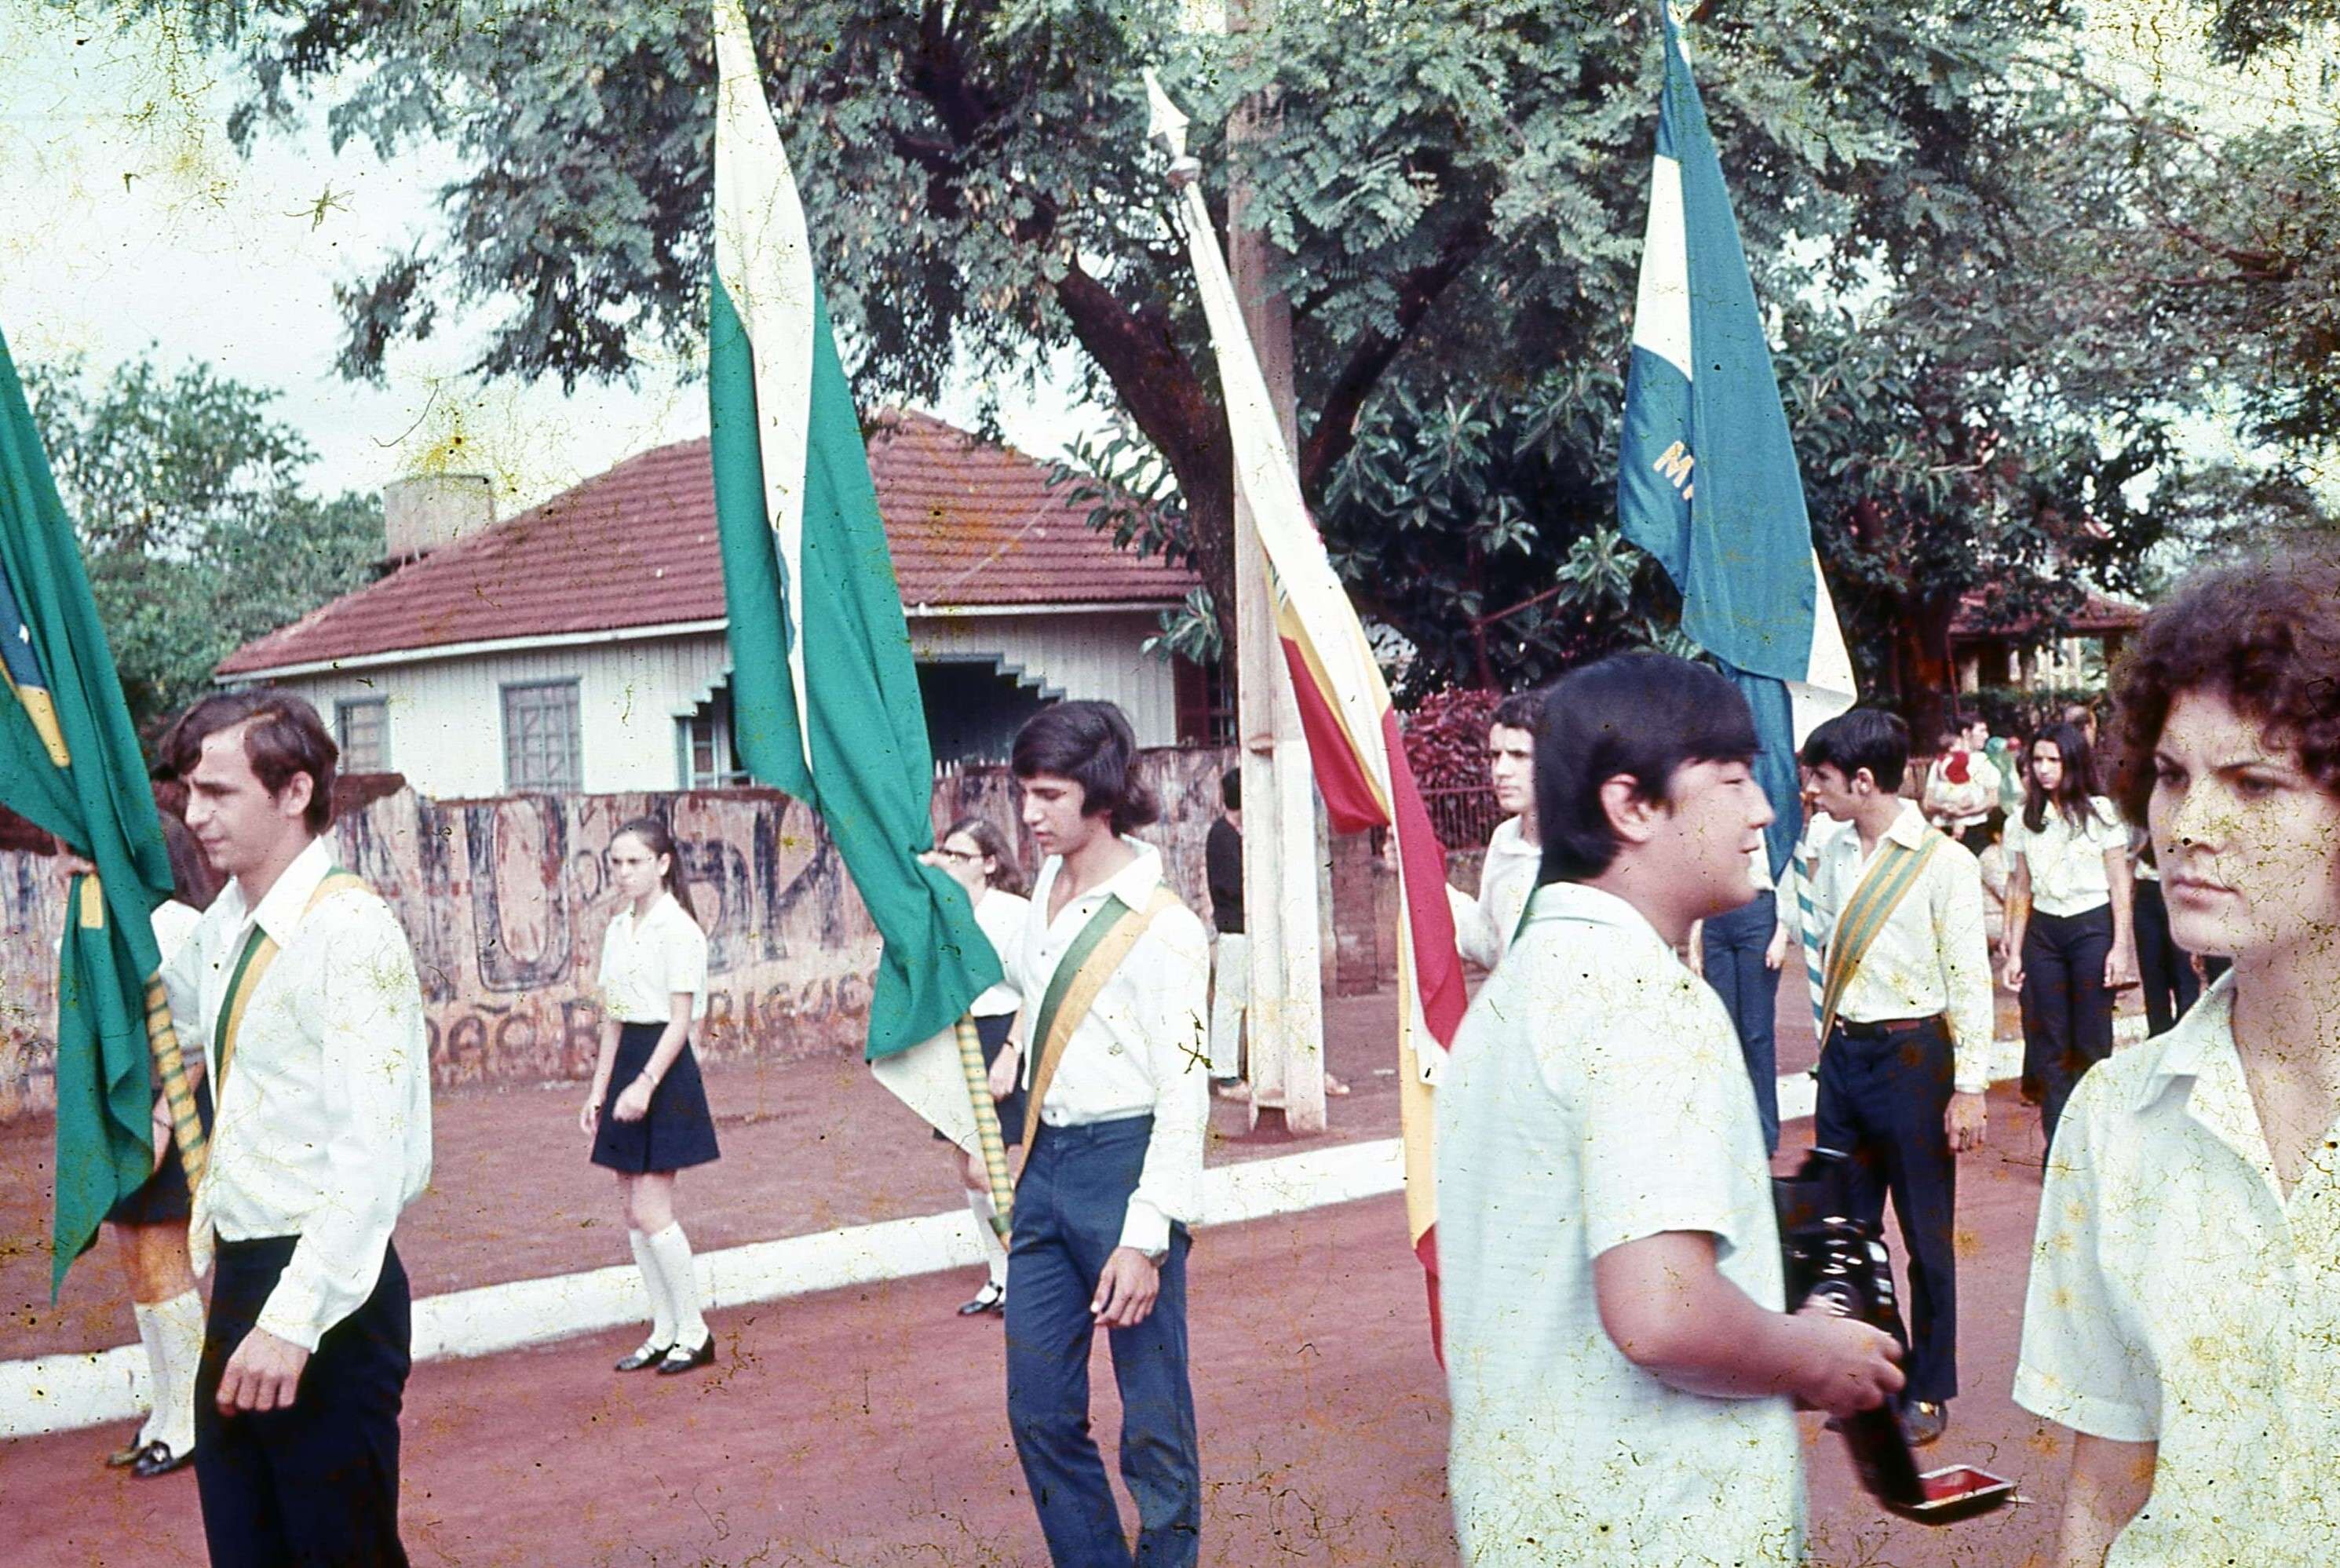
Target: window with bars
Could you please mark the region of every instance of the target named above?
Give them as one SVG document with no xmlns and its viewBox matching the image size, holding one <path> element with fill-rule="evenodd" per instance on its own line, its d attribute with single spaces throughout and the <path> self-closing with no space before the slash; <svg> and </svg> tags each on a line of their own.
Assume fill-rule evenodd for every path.
<svg viewBox="0 0 2340 1568">
<path fill-rule="evenodd" d="M 388 772 L 391 766 L 390 737 L 386 698 L 363 698 L 339 702 L 336 705 L 336 737 L 340 749 L 339 768 L 345 774 Z"/>
<path fill-rule="evenodd" d="M 507 685 L 502 689 L 507 789 L 515 792 L 575 792 L 582 790 L 578 682 L 570 681 Z"/>
<path fill-rule="evenodd" d="M 720 688 L 693 714 L 677 718 L 678 787 L 688 790 L 731 787 L 749 782 L 747 774 L 738 767 L 731 746 L 731 701 L 728 686 Z"/>
</svg>

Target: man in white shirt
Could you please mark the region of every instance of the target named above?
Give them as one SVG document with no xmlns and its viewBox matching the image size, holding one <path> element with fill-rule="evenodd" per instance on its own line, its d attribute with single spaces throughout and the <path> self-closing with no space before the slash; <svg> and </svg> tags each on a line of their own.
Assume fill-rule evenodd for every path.
<svg viewBox="0 0 2340 1568">
<path fill-rule="evenodd" d="M 1900 1385 L 1890 1336 L 1846 1318 L 1785 1315 L 1783 1271 L 1768 1163 L 1736 1037 L 1720 999 L 1676 958 L 1692 922 L 1738 908 L 1755 895 L 1747 861 L 1772 814 L 1749 767 L 1758 744 L 1745 700 L 1716 672 L 1664 656 L 1631 654 L 1575 671 L 1551 691 L 1536 752 L 1541 824 L 1558 879 L 1535 889 L 1522 931 L 1467 1013 L 1437 1098 L 1437 1173 L 1445 1356 L 1453 1412 L 1450 1481 L 1463 1560 L 1471 1568 L 1726 1563 L 1740 1568 L 1802 1563 L 1803 1511 L 1793 1396 L 1839 1415 L 1878 1406 Z"/>
<path fill-rule="evenodd" d="M 1986 750 L 1990 738 L 1988 725 L 1979 715 L 1963 715 L 1954 725 L 1956 745 L 1929 768 L 1922 804 L 1927 819 L 1948 836 L 1958 840 L 1978 858 L 1991 841 L 1989 818 L 1998 804 L 2000 774 Z"/>
<path fill-rule="evenodd" d="M 1486 744 L 1491 784 L 1498 809 L 1507 814 L 1491 836 L 1482 861 L 1476 899 L 1450 887 L 1449 895 L 1461 955 L 1491 971 L 1507 950 L 1540 873 L 1542 850 L 1537 818 L 1534 752 L 1542 703 L 1541 692 L 1525 692 L 1507 696 L 1491 717 Z"/>
<path fill-rule="evenodd" d="M 1816 1143 L 1853 1155 L 1865 1220 L 1879 1223 L 1889 1189 L 1908 1253 L 1911 1346 L 1901 1420 L 1913 1446 L 1936 1441 L 1947 1423 L 1947 1405 L 1956 1393 L 1955 1153 L 1982 1146 L 1995 1014 L 1981 883 L 1975 856 L 1929 828 L 1916 804 L 1899 797 L 1909 754 L 1908 728 L 1897 715 L 1863 707 L 1816 727 L 1801 751 L 1815 806 L 1835 824 L 1815 823 L 1812 896 L 1827 940 L 1826 973 L 1845 972 L 1819 1067 Z"/>
<path fill-rule="evenodd" d="M 197 1388 L 196 1473 L 213 1564 L 405 1563 L 397 1527 L 400 1410 L 410 1362 L 409 1286 L 390 1238 L 400 1212 L 428 1183 L 431 1157 L 427 1043 L 412 951 L 386 904 L 333 863 L 328 832 L 337 749 L 312 707 L 299 697 L 263 689 L 212 696 L 191 708 L 164 742 L 163 755 L 190 789 L 186 821 L 213 866 L 232 879 L 163 972 L 178 1031 L 203 1047 L 216 1109 L 207 1171 L 195 1198 L 193 1227 L 217 1234 L 216 1267 Z"/>
<path fill-rule="evenodd" d="M 1109 702 L 1065 702 L 1042 712 L 1017 735 L 1010 762 L 1023 792 L 1022 818 L 1044 857 L 1021 942 L 1006 967 L 1025 999 L 1022 1071 L 1036 1117 L 1016 1195 L 1006 1312 L 1007 1403 L 1012 1433 L 1051 1556 L 1059 1568 L 1108 1568 L 1135 1563 L 1185 1568 L 1196 1563 L 1203 1494 L 1188 1366 L 1185 1264 L 1196 1216 L 1209 1105 L 1208 948 L 1200 921 L 1166 887 L 1159 852 L 1125 834 L 1156 819 L 1155 799 L 1131 774 L 1136 745 L 1127 719 Z M 1097 1326 L 1107 1327 L 1124 1410 L 1120 1460 L 1140 1521 L 1134 1559 L 1088 1424 L 1090 1346 Z"/>
</svg>

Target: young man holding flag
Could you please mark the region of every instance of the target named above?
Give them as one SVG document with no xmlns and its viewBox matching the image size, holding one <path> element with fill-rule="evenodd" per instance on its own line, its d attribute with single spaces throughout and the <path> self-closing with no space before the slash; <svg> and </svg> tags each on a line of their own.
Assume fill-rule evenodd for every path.
<svg viewBox="0 0 2340 1568">
<path fill-rule="evenodd" d="M 1202 1489 L 1187 1356 L 1185 1262 L 1199 1193 L 1209 1102 L 1208 945 L 1200 922 L 1166 885 L 1159 851 L 1126 834 L 1156 818 L 1155 801 L 1131 774 L 1136 745 L 1127 719 L 1109 702 L 1061 702 L 1027 722 L 1015 742 L 1010 764 L 1023 791 L 1023 819 L 1044 857 L 1012 978 L 1026 1000 L 1029 1103 L 1036 1116 L 1016 1198 L 1006 1317 L 1008 1417 L 1053 1562 L 1060 1568 L 1108 1568 L 1135 1562 L 1174 1568 L 1197 1562 Z M 1098 1326 L 1107 1328 L 1125 1414 L 1120 1455 L 1140 1519 L 1134 1560 L 1088 1424 L 1090 1346 Z"/>
<path fill-rule="evenodd" d="M 194 1200 L 195 1231 L 217 1234 L 216 1267 L 197 1389 L 196 1474 L 213 1568 L 292 1563 L 404 1564 L 398 1532 L 399 1418 L 410 1363 L 410 1297 L 392 1235 L 400 1213 L 426 1186 L 432 1161 L 428 1057 L 420 987 L 409 940 L 384 902 L 334 862 L 328 833 L 337 749 L 312 706 L 296 696 L 263 689 L 211 696 L 193 706 L 164 741 L 163 756 L 189 786 L 188 823 L 213 866 L 231 879 L 162 974 L 181 1034 L 205 1042 L 216 1114 L 208 1169 Z"/>
</svg>

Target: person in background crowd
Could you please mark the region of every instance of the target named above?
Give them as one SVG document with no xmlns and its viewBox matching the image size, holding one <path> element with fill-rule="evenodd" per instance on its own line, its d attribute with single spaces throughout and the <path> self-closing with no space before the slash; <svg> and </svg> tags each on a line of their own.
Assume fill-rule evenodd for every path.
<svg viewBox="0 0 2340 1568">
<path fill-rule="evenodd" d="M 155 1171 L 143 1186 L 118 1203 L 106 1218 L 130 1277 L 134 1317 L 149 1366 L 150 1410 L 132 1442 L 106 1455 L 105 1464 L 144 1479 L 172 1473 L 193 1461 L 195 1443 L 195 1385 L 204 1334 L 204 1308 L 191 1266 L 188 1245 L 190 1191 L 183 1161 L 166 1122 L 157 1120 Z M 183 822 L 166 809 L 157 812 L 173 875 L 174 896 L 154 908 L 151 923 L 164 965 L 170 962 L 223 884 Z M 200 1120 L 208 1136 L 213 1122 L 212 1100 L 197 1041 L 183 1041 Z M 66 873 L 94 874 L 87 863 L 69 855 Z"/>
<path fill-rule="evenodd" d="M 2137 951 L 2137 966 L 2149 1038 L 2164 1033 L 2196 1003 L 2203 983 L 2194 959 L 2176 945 L 2173 937 L 2150 834 L 2141 828 L 2132 828 L 2129 836 L 2129 862 L 2133 883 L 2133 921 Z"/>
<path fill-rule="evenodd" d="M 213 867 L 230 879 L 161 971 L 179 1038 L 205 1050 L 216 1118 L 193 1223 L 216 1234 L 213 1287 L 196 1385 L 195 1467 L 209 1556 L 215 1568 L 312 1563 L 404 1565 L 398 1528 L 400 1416 L 411 1360 L 411 1291 L 392 1236 L 401 1211 L 424 1190 L 431 1168 L 431 1075 L 419 979 L 408 939 L 382 899 L 334 863 L 328 833 L 338 747 L 303 699 L 263 686 L 213 695 L 193 705 L 161 743 L 162 760 L 189 788 L 186 821 Z"/>
<path fill-rule="evenodd" d="M 2010 876 L 2003 952 L 2003 982 L 2020 994 L 2025 1038 L 2025 1071 L 2042 1084 L 2042 1129 L 2050 1150 L 2064 1106 L 2079 1077 L 2111 1052 L 2115 991 L 2136 981 L 2132 894 L 2126 832 L 2112 802 L 2091 792 L 2094 764 L 2086 738 L 2077 727 L 2060 724 L 2043 730 L 2032 742 L 2026 805 L 2007 825 L 2006 846 Z"/>
<path fill-rule="evenodd" d="M 1756 1098 L 1767 1155 L 1777 1151 L 1779 1137 L 1776 1040 L 1777 991 L 1780 969 L 1792 944 L 1795 918 L 1770 875 L 1767 853 L 1760 849 L 1750 856 L 1750 881 L 1759 895 L 1743 906 L 1698 922 L 1698 971 L 1723 1000 L 1735 1029 Z"/>
<path fill-rule="evenodd" d="M 2169 1031 L 2093 1068 L 2071 1091 L 2042 1194 L 2013 1396 L 2020 1405 L 2074 1432 L 2056 1563 L 2065 1568 L 2233 1563 L 2260 1568 L 2325 1568 L 2340 1559 L 2340 557 L 2305 553 L 2241 562 L 2198 575 L 2146 616 L 2117 684 L 2123 811 L 2150 831 L 2176 944 L 2232 960 L 2232 967 Z"/>
<path fill-rule="evenodd" d="M 1506 816 L 1491 835 L 1482 862 L 1476 899 L 1449 888 L 1460 955 L 1492 971 L 1508 947 L 1537 879 L 1542 853 L 1534 780 L 1536 735 L 1541 721 L 1542 695 L 1533 692 L 1512 694 L 1498 705 L 1490 720 L 1487 741 L 1491 782 L 1497 807 Z"/>
<path fill-rule="evenodd" d="M 1227 1098 L 1243 1099 L 1249 1093 L 1243 1076 L 1243 1035 L 1248 1010 L 1249 956 L 1244 924 L 1240 768 L 1228 768 L 1221 777 L 1222 814 L 1212 823 L 1205 843 L 1206 880 L 1215 932 L 1211 1018 L 1211 1070 L 1215 1090 Z"/>
<path fill-rule="evenodd" d="M 1891 1337 L 1845 1317 L 1784 1315 L 1783 1269 L 1767 1159 L 1730 1023 L 1719 1001 L 1675 956 L 1694 921 L 1732 912 L 1752 895 L 1746 867 L 1772 814 L 1749 766 L 1758 745 L 1748 705 L 1719 673 L 1662 655 L 1613 656 L 1573 672 L 1553 687 L 1537 734 L 1536 774 L 1546 869 L 1513 945 L 1469 1008 L 1437 1097 L 1436 1163 L 1445 1362 L 1451 1395 L 1450 1485 L 1462 1561 L 1471 1568 L 1653 1568 L 1660 1564 L 1789 1565 L 1804 1562 L 1796 1397 L 1839 1415 L 1879 1405 L 1900 1386 Z"/>
<path fill-rule="evenodd" d="M 620 1373 L 654 1369 L 669 1376 L 706 1366 L 714 1360 L 714 1336 L 704 1318 L 690 1245 L 673 1210 L 677 1171 L 719 1159 L 719 1149 L 689 1031 L 706 1011 L 707 940 L 695 914 L 669 829 L 656 818 L 629 821 L 610 839 L 606 858 L 622 904 L 605 932 L 599 974 L 605 1019 L 595 1073 L 578 1120 L 591 1143 L 590 1161 L 616 1173 L 630 1242 L 654 1317 L 649 1337 L 614 1366 Z"/>
<path fill-rule="evenodd" d="M 1004 1145 L 1013 1148 L 1024 1139 L 1025 1096 L 1011 1070 L 999 1067 L 1021 1001 L 1012 979 L 1014 950 L 1028 912 L 1021 870 L 1006 835 L 986 817 L 968 815 L 953 822 L 924 860 L 945 871 L 967 892 L 977 923 L 1001 961 L 1004 978 L 969 1004 L 987 1067 L 992 1070 L 991 1090 Z M 980 1150 L 963 1152 L 953 1147 L 976 1230 L 987 1258 L 987 1278 L 973 1298 L 957 1307 L 958 1316 L 1004 1315 L 1008 1282 L 1007 1253 L 996 1228 L 988 1173 Z"/>
<path fill-rule="evenodd" d="M 1024 1024 L 1033 1126 L 1015 1203 L 1006 1326 L 1009 1426 L 1052 1560 L 1060 1568 L 1194 1568 L 1199 1551 L 1204 1492 L 1188 1364 L 1185 1264 L 1196 1217 L 1208 1116 L 1207 945 L 1201 923 L 1165 883 L 1160 852 L 1128 834 L 1158 817 L 1155 798 L 1133 773 L 1136 742 L 1125 715 L 1110 702 L 1064 701 L 1040 712 L 1017 734 L 1009 764 L 1023 791 L 1022 817 L 1044 859 L 1016 954 L 1018 991 L 1042 1000 Z M 1140 1524 L 1134 1559 L 1089 1425 L 1089 1366 L 1097 1327 L 1107 1329 L 1124 1417 L 1119 1455 Z"/>
<path fill-rule="evenodd" d="M 1812 898 L 1827 933 L 1823 968 L 1836 1002 L 1823 1034 L 1816 1114 L 1816 1143 L 1854 1155 L 1861 1219 L 1879 1224 L 1889 1191 L 1908 1253 L 1911 1355 L 1900 1419 L 1913 1447 L 1939 1437 L 1958 1387 L 1957 1363 L 1956 1154 L 1983 1147 L 1987 1129 L 1986 1100 L 1995 1021 L 1980 874 L 1973 854 L 1927 826 L 1917 804 L 1899 796 L 1908 763 L 1908 729 L 1896 715 L 1858 707 L 1815 728 L 1801 752 L 1819 812 L 1834 824 L 1814 839 Z"/>
<path fill-rule="evenodd" d="M 1992 841 L 1991 816 L 1998 803 L 1999 772 L 1988 754 L 1988 725 L 1979 715 L 1967 715 L 1957 719 L 1952 738 L 1928 772 L 1922 804 L 1928 820 L 1946 834 L 1958 840 L 1978 857 Z"/>
</svg>

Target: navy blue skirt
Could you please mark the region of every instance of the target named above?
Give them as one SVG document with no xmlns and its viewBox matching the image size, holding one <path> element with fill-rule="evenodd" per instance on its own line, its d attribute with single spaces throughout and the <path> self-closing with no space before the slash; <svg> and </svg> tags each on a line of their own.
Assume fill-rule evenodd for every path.
<svg viewBox="0 0 2340 1568">
<path fill-rule="evenodd" d="M 191 1218 L 191 1198 L 183 1160 L 174 1139 L 160 1164 L 142 1186 L 117 1202 L 105 1217 L 112 1223 L 131 1226 L 185 1225 Z M 198 1084 L 194 1092 L 199 1120 L 207 1137 L 213 1127 L 213 1109 L 207 1080 Z"/>
<path fill-rule="evenodd" d="M 1004 1147 L 1015 1147 L 1022 1142 L 1027 1090 L 1020 1086 L 995 1103 Z M 1016 1015 L 1012 1013 L 977 1016 L 975 1021 L 986 1068 L 991 1065 L 1004 1049 Z M 933 1130 L 932 1137 L 938 1141 L 949 1142 L 939 1130 Z"/>
<path fill-rule="evenodd" d="M 613 1069 L 601 1108 L 590 1158 L 593 1164 L 630 1174 L 668 1172 L 715 1161 L 720 1156 L 695 1052 L 687 1041 L 652 1095 L 649 1111 L 637 1122 L 620 1121 L 613 1113 L 616 1101 L 647 1065 L 666 1026 L 660 1023 L 623 1022 Z"/>
</svg>

